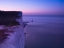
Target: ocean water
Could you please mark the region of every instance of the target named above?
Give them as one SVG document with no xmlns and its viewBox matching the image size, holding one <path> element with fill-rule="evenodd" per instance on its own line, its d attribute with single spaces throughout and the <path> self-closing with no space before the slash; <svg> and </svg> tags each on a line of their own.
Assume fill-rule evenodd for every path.
<svg viewBox="0 0 64 48">
<path fill-rule="evenodd" d="M 47 17 L 43 16 L 45 17 L 41 16 L 23 16 L 23 21 L 28 21 L 31 23 L 27 23 L 29 24 L 24 28 L 26 29 L 24 29 L 26 33 L 25 38 L 25 48 L 64 48 L 64 17 Z M 30 21 L 33 19 L 33 22 Z"/>
</svg>

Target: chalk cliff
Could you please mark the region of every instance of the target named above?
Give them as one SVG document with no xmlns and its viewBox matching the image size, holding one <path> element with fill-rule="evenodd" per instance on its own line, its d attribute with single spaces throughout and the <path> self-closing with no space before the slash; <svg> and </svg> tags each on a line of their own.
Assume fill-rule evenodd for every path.
<svg viewBox="0 0 64 48">
<path fill-rule="evenodd" d="M 23 23 L 22 16 L 22 12 L 18 11 L 0 11 L 0 48 L 24 48 L 24 44 L 25 42 L 24 39 L 25 41 L 24 36 L 24 32 Z"/>
</svg>

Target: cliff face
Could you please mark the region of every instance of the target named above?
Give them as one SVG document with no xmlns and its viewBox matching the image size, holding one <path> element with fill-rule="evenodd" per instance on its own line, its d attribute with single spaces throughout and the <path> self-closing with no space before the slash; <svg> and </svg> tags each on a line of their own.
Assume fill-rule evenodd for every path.
<svg viewBox="0 0 64 48">
<path fill-rule="evenodd" d="M 18 15 L 20 11 L 0 11 L 0 25 L 10 26 L 19 25 L 19 24 L 20 23 L 15 20 L 21 18 L 22 14 L 22 13 L 21 11 L 21 16 L 18 16 Z M 12 24 L 11 25 L 11 23 L 12 23 Z"/>
<path fill-rule="evenodd" d="M 23 26 L 22 16 L 22 12 L 18 11 L 0 11 L 0 48 L 24 48 L 24 30 L 22 24 Z"/>
</svg>

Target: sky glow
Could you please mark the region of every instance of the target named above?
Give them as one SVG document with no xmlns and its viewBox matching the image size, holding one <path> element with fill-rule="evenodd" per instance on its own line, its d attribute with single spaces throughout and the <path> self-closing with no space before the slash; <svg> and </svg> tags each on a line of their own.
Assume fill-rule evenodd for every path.
<svg viewBox="0 0 64 48">
<path fill-rule="evenodd" d="M 64 1 L 62 0 L 0 0 L 0 10 L 10 11 L 14 11 L 12 10 L 17 11 L 22 11 L 24 15 L 25 14 L 43 14 L 41 15 L 46 14 L 53 14 L 51 15 L 56 14 L 54 15 L 58 14 L 56 15 L 63 14 L 64 14 Z"/>
</svg>

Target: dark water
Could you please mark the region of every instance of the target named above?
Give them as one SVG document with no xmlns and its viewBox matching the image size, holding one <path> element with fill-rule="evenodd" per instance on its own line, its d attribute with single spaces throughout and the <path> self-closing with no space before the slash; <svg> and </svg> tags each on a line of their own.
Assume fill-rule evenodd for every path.
<svg viewBox="0 0 64 48">
<path fill-rule="evenodd" d="M 31 20 L 27 18 L 33 18 L 34 22 L 30 23 L 28 23 L 30 24 L 26 26 L 25 31 L 27 33 L 25 37 L 26 41 L 25 39 L 25 48 L 64 48 L 64 17 L 25 17 L 26 22 L 27 20 Z"/>
</svg>

